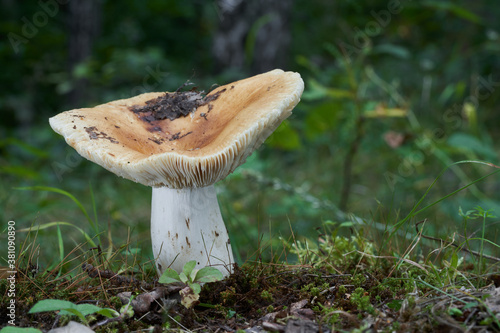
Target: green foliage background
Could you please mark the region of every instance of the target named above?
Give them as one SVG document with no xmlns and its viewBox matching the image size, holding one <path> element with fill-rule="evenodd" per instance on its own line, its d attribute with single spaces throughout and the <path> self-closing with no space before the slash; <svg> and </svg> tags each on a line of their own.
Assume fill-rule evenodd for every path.
<svg viewBox="0 0 500 333">
<path fill-rule="evenodd" d="M 325 221 L 343 222 L 350 218 L 337 210 L 344 192 L 346 158 L 351 157 L 349 197 L 345 210 L 365 220 L 391 225 L 406 215 L 442 170 L 456 161 L 471 159 L 498 163 L 500 75 L 500 3 L 495 0 L 469 1 L 311 1 L 295 0 L 291 16 L 292 40 L 286 70 L 299 71 L 307 84 L 302 100 L 292 115 L 249 160 L 232 175 L 218 185 L 220 205 L 239 259 L 255 258 L 258 247 L 275 249 L 265 253 L 265 257 L 279 256 L 279 237 L 314 237 Z M 248 46 L 246 67 L 215 73 L 210 49 L 220 18 L 216 1 L 103 1 L 102 26 L 91 57 L 69 72 L 67 68 L 67 33 L 64 8 L 26 41 L 13 48 L 12 33 L 22 36 L 24 22 L 41 10 L 38 2 L 2 2 L 0 53 L 0 107 L 2 118 L 0 125 L 0 221 L 15 220 L 18 229 L 64 220 L 92 234 L 92 229 L 77 206 L 68 198 L 52 192 L 15 189 L 28 186 L 52 186 L 70 192 L 90 211 L 94 210 L 103 236 L 116 248 L 127 243 L 150 257 L 149 231 L 150 189 L 119 178 L 79 156 L 48 125 L 48 117 L 68 109 L 67 96 L 80 78 L 88 79 L 88 95 L 82 108 L 148 91 L 173 91 L 189 78 L 207 90 L 213 83 L 223 84 L 249 75 L 253 48 Z M 477 205 L 499 212 L 499 178 L 492 176 L 431 208 L 416 219 L 427 218 L 426 233 L 445 238 L 462 228 L 463 219 L 458 214 L 459 207 L 468 210 Z M 430 203 L 494 170 L 486 166 L 464 165 L 450 168 L 431 190 L 424 202 Z M 43 244 L 39 257 L 41 265 L 57 261 L 57 236 L 55 227 L 39 231 L 38 238 Z M 76 229 L 62 226 L 65 247 L 71 248 L 85 240 Z M 487 239 L 498 243 L 498 225 L 493 218 L 487 225 Z M 471 221 L 466 232 L 475 233 L 482 223 Z M 366 226 L 375 240 L 381 233 L 376 227 Z M 19 232 L 18 238 L 21 242 L 27 234 Z M 414 227 L 408 223 L 408 233 L 414 233 Z M 492 247 L 487 249 L 492 255 L 499 251 Z M 144 81 L 153 72 L 154 80 Z"/>
</svg>

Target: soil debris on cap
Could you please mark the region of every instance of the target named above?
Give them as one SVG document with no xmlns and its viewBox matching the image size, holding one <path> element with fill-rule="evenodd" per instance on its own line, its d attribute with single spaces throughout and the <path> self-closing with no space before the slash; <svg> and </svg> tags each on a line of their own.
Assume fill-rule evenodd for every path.
<svg viewBox="0 0 500 333">
<path fill-rule="evenodd" d="M 209 110 L 211 110 L 211 106 L 209 103 L 216 100 L 226 89 L 224 89 L 212 94 L 207 94 L 203 91 L 197 91 L 197 88 L 195 87 L 189 91 L 179 91 L 184 87 L 192 83 L 185 83 L 174 92 L 172 93 L 167 92 L 162 96 L 146 101 L 146 105 L 142 106 L 136 105 L 129 107 L 131 111 L 138 115 L 140 119 L 149 123 L 160 120 L 168 119 L 172 121 L 180 117 L 184 117 L 191 113 L 195 112 L 198 107 L 209 104 Z"/>
<path fill-rule="evenodd" d="M 88 133 L 89 137 L 91 140 L 104 139 L 108 140 L 112 143 L 117 144 L 119 143 L 116 139 L 107 135 L 106 133 L 102 132 L 103 131 L 98 132 L 98 130 L 96 127 L 92 126 L 93 127 L 84 127 L 85 131 Z"/>
<path fill-rule="evenodd" d="M 191 131 L 181 135 L 181 132 L 178 132 L 170 136 L 170 138 L 148 138 L 148 140 L 149 140 L 159 145 L 160 145 L 166 141 L 166 140 L 171 141 L 182 139 L 184 137 L 194 132 Z M 157 131 L 161 131 L 161 127 L 160 129 Z M 151 130 L 149 131 L 154 131 L 152 130 Z"/>
</svg>

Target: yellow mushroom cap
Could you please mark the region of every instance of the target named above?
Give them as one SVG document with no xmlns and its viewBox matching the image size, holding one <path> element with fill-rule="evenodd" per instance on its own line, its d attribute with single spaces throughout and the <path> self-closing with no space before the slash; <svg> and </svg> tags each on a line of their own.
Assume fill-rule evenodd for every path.
<svg viewBox="0 0 500 333">
<path fill-rule="evenodd" d="M 49 119 L 51 127 L 65 138 L 66 142 L 82 156 L 120 176 L 145 185 L 154 187 L 165 186 L 171 188 L 202 187 L 211 185 L 225 177 L 243 163 L 250 154 L 264 142 L 267 138 L 291 112 L 299 101 L 304 88 L 304 83 L 298 73 L 286 72 L 279 69 L 231 83 L 213 90 L 209 95 L 220 94 L 217 98 L 204 105 L 200 106 L 190 115 L 172 120 L 166 119 L 149 122 L 142 120 L 139 114 L 133 111 L 134 107 L 144 106 L 149 101 L 166 94 L 162 92 L 142 94 L 131 98 L 114 101 L 91 108 L 77 109 L 61 113 Z"/>
</svg>

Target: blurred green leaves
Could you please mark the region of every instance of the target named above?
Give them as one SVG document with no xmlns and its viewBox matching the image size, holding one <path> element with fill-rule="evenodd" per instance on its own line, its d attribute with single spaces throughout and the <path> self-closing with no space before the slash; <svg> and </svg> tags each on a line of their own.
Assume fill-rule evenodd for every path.
<svg viewBox="0 0 500 333">
<path fill-rule="evenodd" d="M 271 147 L 284 150 L 295 150 L 301 148 L 302 145 L 300 140 L 299 133 L 291 125 L 289 121 L 285 120 L 275 131 L 268 139 L 267 144 Z"/>
<path fill-rule="evenodd" d="M 446 143 L 457 152 L 462 154 L 471 158 L 480 158 L 486 160 L 493 161 L 497 160 L 497 154 L 494 148 L 490 146 L 473 135 L 461 132 L 458 132 L 451 134 Z"/>
<path fill-rule="evenodd" d="M 444 10 L 450 12 L 458 17 L 476 24 L 480 24 L 482 21 L 480 17 L 475 14 L 471 11 L 455 3 L 447 1 L 422 1 L 421 4 L 423 6 L 435 9 Z"/>
<path fill-rule="evenodd" d="M 307 81 L 307 86 L 306 84 L 307 90 L 303 94 L 302 98 L 306 101 L 313 101 L 329 97 L 335 99 L 343 99 L 341 98 L 353 99 L 354 95 L 352 91 L 346 90 L 327 87 L 321 84 L 315 79 L 310 79 L 312 80 Z"/>
<path fill-rule="evenodd" d="M 342 110 L 342 104 L 337 101 L 329 101 L 320 104 L 312 108 L 307 114 L 305 122 L 305 134 L 308 139 L 313 140 L 324 134 L 328 131 L 335 129 L 338 123 Z"/>
</svg>

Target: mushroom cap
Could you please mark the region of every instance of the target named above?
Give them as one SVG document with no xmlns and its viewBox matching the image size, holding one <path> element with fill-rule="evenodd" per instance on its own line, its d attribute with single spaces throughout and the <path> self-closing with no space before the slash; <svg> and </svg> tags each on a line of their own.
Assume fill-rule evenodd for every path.
<svg viewBox="0 0 500 333">
<path fill-rule="evenodd" d="M 258 148 L 291 112 L 299 101 L 304 88 L 304 84 L 299 74 L 276 69 L 272 71 L 228 84 L 213 90 L 208 96 L 219 94 L 217 98 L 204 105 L 200 106 L 190 115 L 172 120 L 166 119 L 150 122 L 142 120 L 132 109 L 146 105 L 149 101 L 165 94 L 164 92 L 146 93 L 131 98 L 114 101 L 91 108 L 77 109 L 61 113 L 49 119 L 51 127 L 65 138 L 66 142 L 81 155 L 120 176 L 142 184 L 155 187 L 164 186 L 171 188 L 200 187 L 209 186 L 224 178 L 242 164 L 253 151 Z"/>
</svg>

